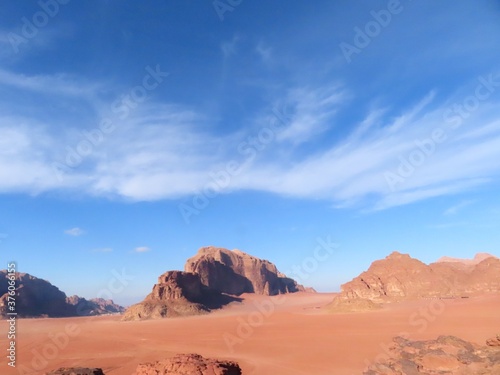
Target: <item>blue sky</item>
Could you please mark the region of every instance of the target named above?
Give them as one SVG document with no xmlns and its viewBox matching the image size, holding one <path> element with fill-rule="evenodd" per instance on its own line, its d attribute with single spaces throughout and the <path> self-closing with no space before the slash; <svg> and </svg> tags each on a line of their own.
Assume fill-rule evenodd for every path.
<svg viewBox="0 0 500 375">
<path fill-rule="evenodd" d="M 0 244 L 2 262 L 17 261 L 19 270 L 47 279 L 69 294 L 110 296 L 124 305 L 144 298 L 161 272 L 182 268 L 185 260 L 206 244 L 239 249 L 275 262 L 281 271 L 305 270 L 299 281 L 323 291 L 333 291 L 368 267 L 371 262 L 399 249 L 428 263 L 442 256 L 471 257 L 478 251 L 499 255 L 500 99 L 500 6 L 497 1 L 443 2 L 401 0 L 363 2 L 301 1 L 109 1 L 43 0 L 39 2 L 7 2 L 0 16 Z M 322 239 L 339 245 L 319 261 L 315 252 Z"/>
</svg>

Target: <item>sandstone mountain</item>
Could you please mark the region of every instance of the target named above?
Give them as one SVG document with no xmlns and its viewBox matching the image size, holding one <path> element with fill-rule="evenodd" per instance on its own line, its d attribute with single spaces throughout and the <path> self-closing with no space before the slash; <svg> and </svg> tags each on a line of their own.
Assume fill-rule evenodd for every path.
<svg viewBox="0 0 500 375">
<path fill-rule="evenodd" d="M 127 309 L 123 318 L 125 320 L 152 319 L 168 317 L 196 315 L 207 313 L 224 305 L 237 300 L 237 299 L 223 294 L 202 284 L 199 275 L 193 273 L 178 271 L 169 271 L 160 276 L 151 293 L 140 303 L 134 305 Z"/>
<path fill-rule="evenodd" d="M 291 293 L 301 291 L 305 291 L 305 288 L 292 279 L 279 272 L 274 264 L 266 260 L 262 260 L 245 253 L 239 250 L 229 250 L 212 246 L 201 248 L 195 256 L 187 260 L 185 267 L 185 271 L 199 274 L 202 283 L 207 286 L 220 292 L 235 295 L 240 295 L 244 293 L 254 293 L 266 295 L 276 295 L 286 293 Z"/>
<path fill-rule="evenodd" d="M 49 283 L 48 281 L 37 278 L 26 273 L 16 273 L 16 310 L 19 317 L 37 317 L 41 316 L 56 317 L 62 317 L 74 315 L 74 308 L 66 303 L 66 295 L 56 287 Z M 0 270 L 0 315 L 5 317 L 8 308 L 7 299 L 8 285 L 7 270 Z"/>
<path fill-rule="evenodd" d="M 354 310 L 367 304 L 374 308 L 374 304 L 394 301 L 427 298 L 447 298 L 468 297 L 478 294 L 500 292 L 500 259 L 493 257 L 475 257 L 476 261 L 465 265 L 460 262 L 441 261 L 428 265 L 405 254 L 394 252 L 384 259 L 373 262 L 369 269 L 351 281 L 341 286 L 341 292 L 328 308 L 343 310 L 352 305 Z"/>
<path fill-rule="evenodd" d="M 160 276 L 151 293 L 140 303 L 133 305 L 125 312 L 124 319 L 128 320 L 157 318 L 204 314 L 232 302 L 242 300 L 236 297 L 244 293 L 256 293 L 266 295 L 274 295 L 307 290 L 278 271 L 275 265 L 268 261 L 259 259 L 238 250 L 231 251 L 226 249 L 214 247 L 202 247 L 195 256 L 187 260 L 184 271 L 170 271 Z"/>
<path fill-rule="evenodd" d="M 171 358 L 151 363 L 140 364 L 137 368 L 135 375 L 191 375 L 195 374 L 202 375 L 241 375 L 242 373 L 238 364 L 231 361 L 222 361 L 203 357 L 197 354 L 180 354 Z"/>
<path fill-rule="evenodd" d="M 26 273 L 16 273 L 16 311 L 19 317 L 65 317 L 76 316 L 97 315 L 107 313 L 122 312 L 124 308 L 115 304 L 111 301 L 106 301 L 102 299 L 96 299 L 88 301 L 78 296 L 74 296 L 67 298 L 65 293 L 60 290 L 49 282 Z M 8 309 L 7 299 L 8 295 L 8 274 L 6 270 L 0 270 L 0 317 L 5 317 Z"/>
<path fill-rule="evenodd" d="M 380 355 L 382 358 L 368 367 L 362 375 L 399 375 L 403 374 L 412 375 L 426 374 L 424 375 L 443 374 L 468 375 L 485 375 L 500 374 L 500 347 L 492 345 L 482 346 L 452 336 L 440 336 L 437 340 L 417 341 L 411 341 L 401 337 L 395 337 L 393 346 L 385 353 Z"/>
</svg>

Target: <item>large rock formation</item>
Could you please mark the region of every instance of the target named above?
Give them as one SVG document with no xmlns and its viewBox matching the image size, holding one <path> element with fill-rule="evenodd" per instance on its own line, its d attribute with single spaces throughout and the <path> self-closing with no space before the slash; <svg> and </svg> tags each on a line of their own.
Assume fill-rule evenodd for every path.
<svg viewBox="0 0 500 375">
<path fill-rule="evenodd" d="M 88 300 L 82 297 L 76 296 L 78 295 L 74 295 L 66 298 L 66 302 L 74 307 L 77 315 L 80 316 L 89 316 L 109 314 L 117 314 L 125 312 L 125 308 L 119 305 L 115 304 L 112 300 L 108 300 L 101 298 L 96 298 Z"/>
<path fill-rule="evenodd" d="M 48 281 L 37 278 L 26 273 L 15 273 L 16 283 L 16 311 L 19 317 L 37 317 L 41 316 L 56 317 L 62 317 L 74 315 L 74 308 L 66 303 L 66 295 L 56 287 L 49 283 Z M 6 270 L 0 270 L 0 316 L 6 316 L 8 306 L 7 301 L 8 293 L 8 274 Z"/>
<path fill-rule="evenodd" d="M 160 276 L 151 293 L 140 303 L 134 305 L 127 309 L 122 319 L 127 320 L 145 319 L 197 315 L 207 313 L 214 309 L 219 308 L 226 304 L 238 300 L 235 298 L 231 297 L 209 288 L 201 283 L 199 275 L 193 273 L 177 271 L 169 271 Z"/>
<path fill-rule="evenodd" d="M 241 375 L 241 369 L 237 363 L 230 361 L 222 361 L 209 358 L 205 358 L 197 354 L 179 354 L 174 357 L 153 363 L 140 364 L 137 368 L 135 375 L 191 375 L 195 374 L 202 375 Z"/>
<path fill-rule="evenodd" d="M 223 248 L 211 247 L 202 247 L 195 256 L 187 260 L 185 267 L 185 271 L 199 274 L 202 283 L 207 286 L 220 292 L 235 295 L 240 295 L 244 293 L 254 293 L 268 295 L 276 295 L 286 293 L 291 293 L 301 291 L 305 291 L 305 288 L 278 271 L 275 265 L 268 261 L 257 258 L 238 250 L 231 251 Z"/>
<path fill-rule="evenodd" d="M 124 314 L 124 320 L 159 318 L 203 314 L 219 308 L 230 302 L 241 300 L 235 297 L 244 293 L 257 293 L 267 295 L 274 295 L 306 290 L 306 289 L 278 271 L 275 265 L 266 260 L 256 258 L 238 250 L 231 251 L 226 249 L 213 247 L 203 247 L 198 251 L 197 255 L 187 260 L 184 272 L 178 271 L 170 271 L 160 276 L 152 292 L 142 302 L 132 306 Z"/>
<path fill-rule="evenodd" d="M 472 296 L 478 294 L 500 292 L 500 258 L 479 256 L 474 262 L 461 262 L 447 259 L 428 265 L 405 254 L 394 252 L 384 259 L 373 262 L 369 269 L 351 281 L 341 286 L 341 292 L 329 307 L 335 309 L 345 309 L 347 305 L 358 306 L 363 305 L 365 300 L 377 303 L 426 298 L 455 298 Z"/>
<path fill-rule="evenodd" d="M 124 311 L 124 308 L 113 303 L 113 301 L 100 299 L 95 299 L 88 301 L 86 299 L 75 296 L 67 298 L 65 293 L 60 290 L 49 282 L 26 273 L 15 273 L 16 285 L 16 311 L 19 317 L 62 317 L 96 315 Z M 0 317 L 5 317 L 8 311 L 8 274 L 6 270 L 0 270 Z"/>
<path fill-rule="evenodd" d="M 500 374 L 500 347 L 482 346 L 468 342 L 453 336 L 441 336 L 437 339 L 425 341 L 411 341 L 401 337 L 395 337 L 393 346 L 384 354 L 382 359 L 371 365 L 364 371 L 363 375 L 399 375 L 403 374 L 410 375 L 424 374 L 429 375 L 451 374 L 460 375 L 485 375 Z"/>
</svg>

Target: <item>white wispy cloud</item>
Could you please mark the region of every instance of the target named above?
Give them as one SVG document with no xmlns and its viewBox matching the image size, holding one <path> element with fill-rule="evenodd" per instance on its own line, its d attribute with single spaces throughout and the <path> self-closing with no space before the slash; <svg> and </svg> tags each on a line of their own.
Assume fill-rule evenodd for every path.
<svg viewBox="0 0 500 375">
<path fill-rule="evenodd" d="M 102 85 L 97 83 L 90 83 L 68 74 L 44 75 L 28 75 L 17 73 L 0 68 L 0 85 L 4 85 L 13 88 L 32 91 L 45 94 L 50 93 L 62 95 L 67 95 L 81 97 L 88 96 L 96 92 L 103 87 Z"/>
<path fill-rule="evenodd" d="M 286 102 L 282 105 L 291 115 L 291 121 L 284 130 L 279 133 L 277 137 L 279 141 L 286 141 L 296 145 L 309 141 L 311 139 L 332 128 L 332 120 L 343 101 L 346 99 L 347 95 L 337 84 L 330 87 L 326 87 L 318 89 L 309 89 L 303 88 L 290 90 Z"/>
<path fill-rule="evenodd" d="M 65 234 L 72 236 L 80 236 L 84 234 L 86 232 L 80 228 L 76 227 L 73 228 L 69 229 L 64 231 Z"/>
<path fill-rule="evenodd" d="M 463 201 L 462 201 L 457 204 L 450 207 L 444 211 L 443 215 L 447 216 L 454 215 L 455 215 L 465 208 L 471 205 L 477 201 L 473 200 L 465 200 Z"/>
<path fill-rule="evenodd" d="M 290 88 L 284 99 L 274 102 L 286 106 L 290 119 L 266 150 L 260 151 L 258 161 L 250 165 L 238 176 L 232 179 L 227 191 L 250 189 L 309 199 L 324 199 L 333 202 L 335 206 L 360 205 L 378 210 L 411 203 L 434 197 L 464 192 L 498 179 L 500 172 L 500 122 L 498 118 L 498 102 L 493 98 L 480 104 L 458 129 L 453 129 L 442 116 L 454 101 L 463 100 L 463 96 L 439 99 L 433 91 L 391 118 L 387 114 L 395 111 L 390 106 L 374 107 L 364 113 L 358 124 L 346 124 L 353 129 L 341 137 L 332 137 L 330 142 L 322 136 L 334 134 L 342 124 L 337 121 L 337 112 L 352 105 L 349 98 L 356 93 L 348 92 L 340 83 L 326 83 L 322 86 Z M 62 179 L 58 179 L 53 167 L 54 162 L 64 163 L 69 148 L 75 149 L 85 137 L 81 134 L 82 124 L 61 128 L 39 118 L 36 112 L 23 115 L 24 105 L 10 101 L 6 95 L 0 129 L 0 192 L 24 192 L 30 194 L 69 189 L 94 196 L 114 196 L 136 201 L 168 199 L 189 196 L 201 190 L 209 179 L 210 172 L 222 169 L 233 158 L 241 140 L 233 134 L 221 135 L 210 132 L 208 117 L 196 109 L 176 104 L 153 102 L 143 103 L 117 124 L 116 129 L 91 149 L 78 165 L 68 169 Z M 19 91 L 38 92 L 45 85 L 52 85 L 57 92 L 94 97 L 94 89 L 102 85 L 90 82 L 83 90 L 78 88 L 78 81 L 62 76 L 24 76 L 0 70 L 0 87 L 14 87 Z M 421 163 L 391 189 L 385 176 L 387 172 L 398 173 L 401 163 L 420 150 L 416 142 L 429 139 L 436 129 L 442 129 L 446 139 L 434 147 Z M 82 127 L 88 130 L 96 128 L 96 121 Z M 72 112 L 65 117 L 72 121 Z"/>
<path fill-rule="evenodd" d="M 134 250 L 135 253 L 142 253 L 151 251 L 151 249 L 150 248 L 145 246 L 140 246 L 142 247 L 136 247 Z"/>
</svg>

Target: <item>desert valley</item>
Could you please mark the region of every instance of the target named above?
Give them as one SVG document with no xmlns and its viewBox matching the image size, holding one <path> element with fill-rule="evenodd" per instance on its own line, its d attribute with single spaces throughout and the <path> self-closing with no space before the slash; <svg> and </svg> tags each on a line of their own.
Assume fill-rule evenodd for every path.
<svg viewBox="0 0 500 375">
<path fill-rule="evenodd" d="M 150 294 L 141 302 L 124 310 L 111 301 L 99 300 L 88 301 L 75 296 L 69 297 L 47 282 L 25 274 L 17 274 L 19 315 L 17 345 L 17 368 L 2 367 L 2 374 L 114 374 L 119 375 L 186 374 L 306 374 L 365 375 L 388 374 L 500 374 L 500 259 L 488 254 L 478 254 L 473 260 L 443 258 L 429 265 L 395 251 L 384 259 L 374 261 L 368 270 L 343 285 L 340 293 L 318 293 L 279 272 L 271 262 L 238 251 L 206 246 L 186 262 L 184 271 L 168 271 L 160 275 Z M 6 272 L 2 273 L 0 284 L 2 316 L 6 317 Z M 0 329 L 7 333 L 9 321 L 1 320 Z M 0 339 L 0 346 L 9 347 L 4 334 Z"/>
<path fill-rule="evenodd" d="M 500 375 L 500 1 L 374 0 L 370 1 L 244 0 L 93 0 L 1 1 L 0 26 L 0 375 Z"/>
</svg>

